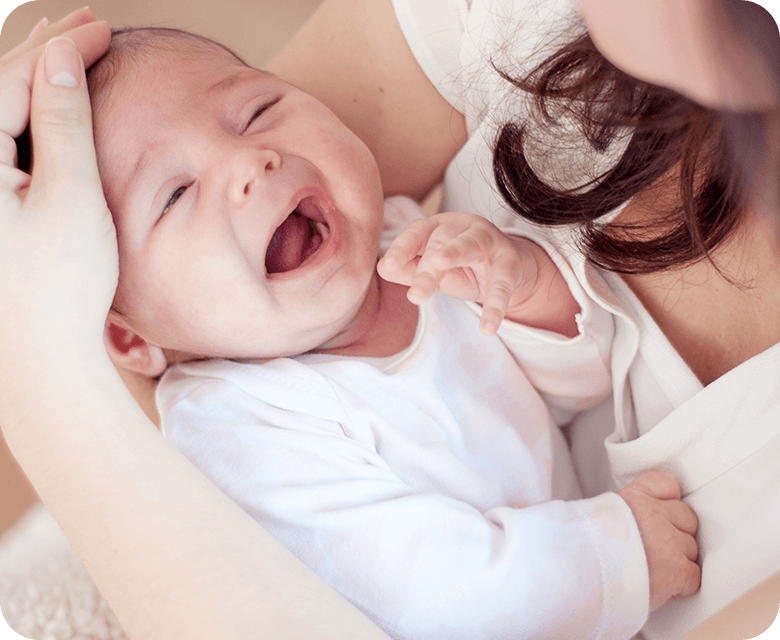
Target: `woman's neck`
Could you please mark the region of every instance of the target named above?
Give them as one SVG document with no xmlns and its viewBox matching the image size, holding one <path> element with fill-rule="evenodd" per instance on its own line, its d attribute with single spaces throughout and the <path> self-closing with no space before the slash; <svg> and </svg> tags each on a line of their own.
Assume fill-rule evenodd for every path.
<svg viewBox="0 0 780 640">
<path fill-rule="evenodd" d="M 749 210 L 732 236 L 713 252 L 712 261 L 706 259 L 694 264 L 653 274 L 624 276 L 626 281 L 664 333 L 703 384 L 708 384 L 743 362 L 780 342 L 780 241 L 775 228 L 765 223 L 765 216 Z"/>
</svg>

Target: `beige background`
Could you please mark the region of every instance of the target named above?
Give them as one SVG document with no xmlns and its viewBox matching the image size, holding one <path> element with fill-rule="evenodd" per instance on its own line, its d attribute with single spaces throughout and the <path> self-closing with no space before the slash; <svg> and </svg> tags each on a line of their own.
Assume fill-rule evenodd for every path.
<svg viewBox="0 0 780 640">
<path fill-rule="evenodd" d="M 89 0 L 90 7 L 98 19 L 107 20 L 112 27 L 136 25 L 173 27 L 182 28 L 211 37 L 229 46 L 253 65 L 262 66 L 300 26 L 319 4 L 319 0 Z M 82 7 L 88 0 L 38 0 L 22 5 L 12 12 L 3 26 L 0 38 L 0 56 L 25 38 L 34 25 L 45 15 L 53 22 L 75 9 Z M 0 434 L 0 536 L 37 498 L 10 455 Z"/>
</svg>

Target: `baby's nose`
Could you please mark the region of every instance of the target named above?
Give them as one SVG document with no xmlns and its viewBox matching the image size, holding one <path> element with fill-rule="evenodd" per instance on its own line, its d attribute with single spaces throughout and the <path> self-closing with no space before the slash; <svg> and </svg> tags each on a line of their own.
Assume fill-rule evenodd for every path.
<svg viewBox="0 0 780 640">
<path fill-rule="evenodd" d="M 279 154 L 272 150 L 264 150 L 249 154 L 240 154 L 231 165 L 228 188 L 228 197 L 234 204 L 240 204 L 250 197 L 256 189 L 261 189 L 265 180 L 282 167 L 282 160 Z"/>
</svg>

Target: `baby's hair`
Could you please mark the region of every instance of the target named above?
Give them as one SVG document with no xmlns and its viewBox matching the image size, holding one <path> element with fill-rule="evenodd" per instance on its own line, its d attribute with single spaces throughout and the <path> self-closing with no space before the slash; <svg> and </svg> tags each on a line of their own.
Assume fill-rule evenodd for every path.
<svg viewBox="0 0 780 640">
<path fill-rule="evenodd" d="M 203 53 L 214 52 L 226 53 L 243 66 L 249 66 L 239 55 L 226 46 L 207 37 L 175 28 L 157 27 L 126 27 L 113 30 L 110 47 L 101 59 L 87 71 L 87 81 L 94 112 L 98 111 L 115 82 L 122 72 L 133 68 L 134 66 L 157 61 L 162 53 L 173 53 L 180 57 L 188 57 L 196 61 Z"/>
</svg>

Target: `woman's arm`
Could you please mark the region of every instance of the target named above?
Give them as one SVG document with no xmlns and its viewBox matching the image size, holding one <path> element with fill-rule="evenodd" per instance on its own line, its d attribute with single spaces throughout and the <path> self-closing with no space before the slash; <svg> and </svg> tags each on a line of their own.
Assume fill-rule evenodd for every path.
<svg viewBox="0 0 780 640">
<path fill-rule="evenodd" d="M 105 354 L 101 332 L 116 284 L 117 264 L 115 232 L 102 195 L 94 154 L 89 105 L 82 62 L 71 40 L 59 39 L 41 56 L 42 45 L 2 59 L 0 101 L 2 151 L 0 158 L 0 424 L 10 448 L 131 637 L 147 639 L 326 638 L 385 638 L 372 624 L 307 570 L 165 442 L 133 399 Z M 26 121 L 29 108 L 35 155 L 32 180 L 13 166 L 13 133 Z M 108 27 L 97 25 L 80 34 L 80 49 L 88 60 L 107 46 Z M 6 91 L 9 86 L 21 91 L 20 78 L 32 84 L 32 97 Z"/>
<path fill-rule="evenodd" d="M 466 140 L 465 120 L 438 92 L 417 64 L 401 31 L 390 0 L 325 0 L 321 6 L 299 32 L 270 63 L 268 69 L 318 98 L 367 143 L 379 163 L 386 195 L 405 194 L 420 200 L 439 182 L 448 163 Z"/>
<path fill-rule="evenodd" d="M 385 638 L 383 634 L 299 562 L 204 477 L 159 434 L 138 407 L 109 362 L 65 349 L 55 358 L 32 349 L 29 354 L 39 365 L 20 372 L 3 367 L 2 420 L 10 447 L 130 636 L 149 639 L 324 638 Z"/>
</svg>

